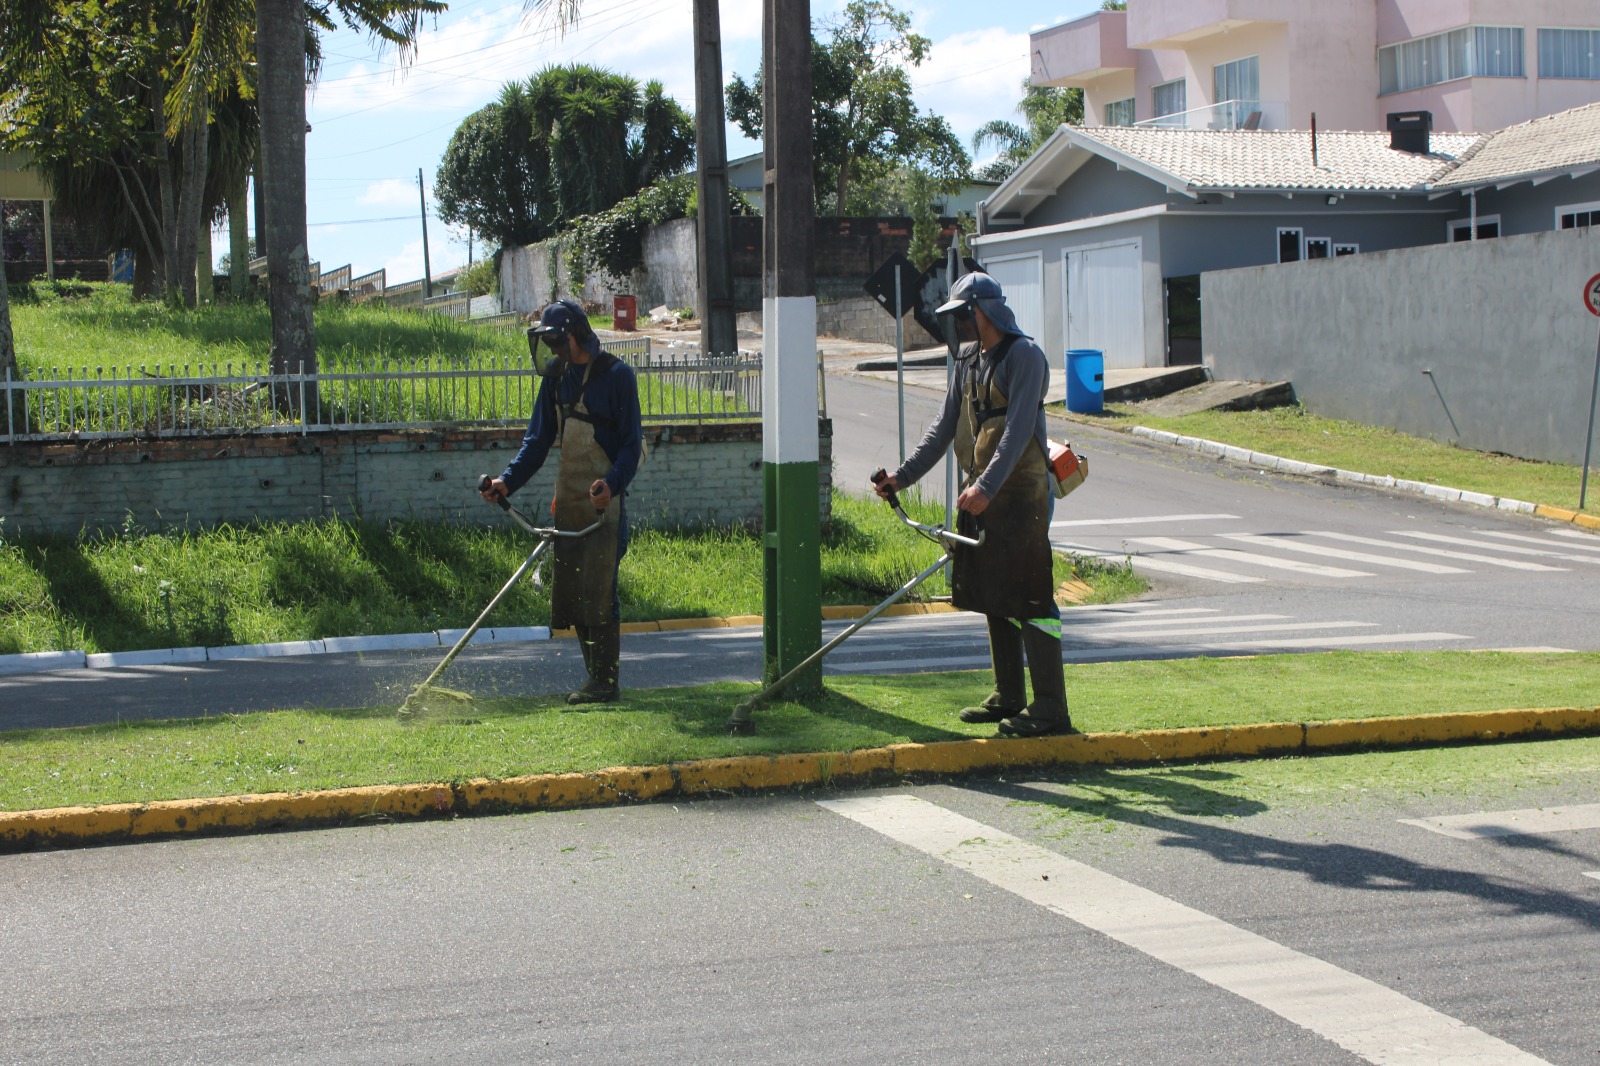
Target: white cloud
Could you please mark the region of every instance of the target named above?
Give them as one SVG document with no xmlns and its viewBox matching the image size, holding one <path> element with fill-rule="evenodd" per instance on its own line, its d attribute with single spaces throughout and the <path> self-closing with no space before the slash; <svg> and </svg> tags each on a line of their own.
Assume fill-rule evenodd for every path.
<svg viewBox="0 0 1600 1066">
<path fill-rule="evenodd" d="M 373 183 L 358 195 L 355 202 L 362 206 L 387 206 L 411 208 L 416 207 L 418 202 L 418 189 L 415 183 L 401 179 L 390 178 Z"/>
<path fill-rule="evenodd" d="M 928 60 L 912 71 L 914 94 L 918 107 L 944 116 L 964 143 L 969 144 L 973 131 L 993 119 L 1016 121 L 1015 109 L 1022 96 L 1022 85 L 1029 74 L 1029 34 L 994 28 L 965 31 L 934 42 Z"/>
</svg>

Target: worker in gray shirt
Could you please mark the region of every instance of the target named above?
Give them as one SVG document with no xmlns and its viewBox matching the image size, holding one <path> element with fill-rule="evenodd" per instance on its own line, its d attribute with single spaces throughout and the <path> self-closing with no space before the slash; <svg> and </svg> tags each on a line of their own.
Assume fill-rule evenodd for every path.
<svg viewBox="0 0 1600 1066">
<path fill-rule="evenodd" d="M 1001 735 L 1031 737 L 1075 732 L 1068 711 L 1061 651 L 1060 613 L 1055 603 L 1049 526 L 1053 497 L 1047 463 L 1048 445 L 1043 403 L 1050 374 L 1044 351 L 1019 328 L 997 281 L 985 273 L 969 273 L 958 280 L 938 315 L 952 315 L 964 346 L 957 360 L 954 382 L 938 419 L 901 467 L 875 487 L 881 497 L 910 486 L 926 474 L 952 444 L 961 477 L 958 532 L 984 541 L 978 548 L 954 548 L 952 599 L 955 607 L 986 614 L 996 688 L 981 705 L 960 711 L 961 720 L 971 723 L 995 722 Z M 1034 699 L 1027 700 L 1024 653 Z"/>
</svg>

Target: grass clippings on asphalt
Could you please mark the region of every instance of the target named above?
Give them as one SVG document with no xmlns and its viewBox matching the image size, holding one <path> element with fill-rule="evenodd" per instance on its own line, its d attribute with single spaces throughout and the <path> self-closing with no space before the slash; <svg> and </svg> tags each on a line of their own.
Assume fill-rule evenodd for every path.
<svg viewBox="0 0 1600 1066">
<path fill-rule="evenodd" d="M 374 785 L 495 778 L 675 762 L 732 755 L 843 750 L 994 735 L 992 727 L 961 724 L 954 712 L 987 696 L 991 680 L 986 670 L 965 672 L 828 678 L 826 695 L 809 703 L 781 702 L 756 712 L 758 731 L 752 738 L 727 735 L 728 714 L 756 686 L 726 683 L 689 688 L 627 691 L 623 703 L 583 712 L 570 712 L 561 698 L 481 699 L 463 704 L 459 714 L 414 724 L 398 720 L 393 706 L 335 711 L 291 711 L 0 734 L 0 811 Z M 1270 722 L 1293 722 L 1482 710 L 1600 706 L 1600 653 L 1338 653 L 1073 665 L 1066 668 L 1074 719 L 1082 730 L 1099 732 Z"/>
</svg>

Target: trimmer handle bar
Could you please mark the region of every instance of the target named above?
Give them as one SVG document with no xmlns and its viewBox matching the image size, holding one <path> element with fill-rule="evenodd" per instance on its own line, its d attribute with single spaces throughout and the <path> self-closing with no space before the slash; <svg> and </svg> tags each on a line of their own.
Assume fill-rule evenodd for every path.
<svg viewBox="0 0 1600 1066">
<path fill-rule="evenodd" d="M 598 529 L 604 520 L 602 513 L 591 525 L 580 530 L 563 530 L 550 526 L 538 526 L 522 512 L 512 505 L 506 497 L 497 495 L 494 501 L 526 530 L 541 539 L 582 537 Z M 488 474 L 480 476 L 478 487 L 480 494 L 489 490 L 493 480 Z"/>
</svg>

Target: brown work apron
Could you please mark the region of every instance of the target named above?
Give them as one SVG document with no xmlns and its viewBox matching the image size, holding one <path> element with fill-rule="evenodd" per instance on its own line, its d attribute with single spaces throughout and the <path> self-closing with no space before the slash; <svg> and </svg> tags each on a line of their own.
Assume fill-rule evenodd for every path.
<svg viewBox="0 0 1600 1066">
<path fill-rule="evenodd" d="M 1014 416 L 1028 421 L 1030 443 L 981 516 L 960 512 L 957 531 L 974 538 L 982 530 L 985 542 L 977 548 L 956 547 L 953 551 L 952 603 L 960 609 L 1020 620 L 1051 617 L 1053 600 L 1052 550 L 1048 539 L 1051 496 L 1046 455 L 1032 434 L 1033 411 L 1017 411 Z M 961 382 L 962 402 L 954 446 L 963 490 L 975 484 L 996 451 L 1004 429 L 1008 399 L 991 382 L 996 371 L 1015 338 L 1008 336 L 991 358 L 973 357 Z"/>
<path fill-rule="evenodd" d="M 552 511 L 557 529 L 572 530 L 587 528 L 598 517 L 604 518 L 601 526 L 583 538 L 556 538 L 550 626 L 561 629 L 577 626 L 604 626 L 612 624 L 621 508 L 621 501 L 615 495 L 603 513 L 596 510 L 589 493 L 590 485 L 607 474 L 613 464 L 595 438 L 593 417 L 587 410 L 584 394 L 595 360 L 587 366 L 577 403 L 558 406 L 560 450 Z"/>
</svg>

